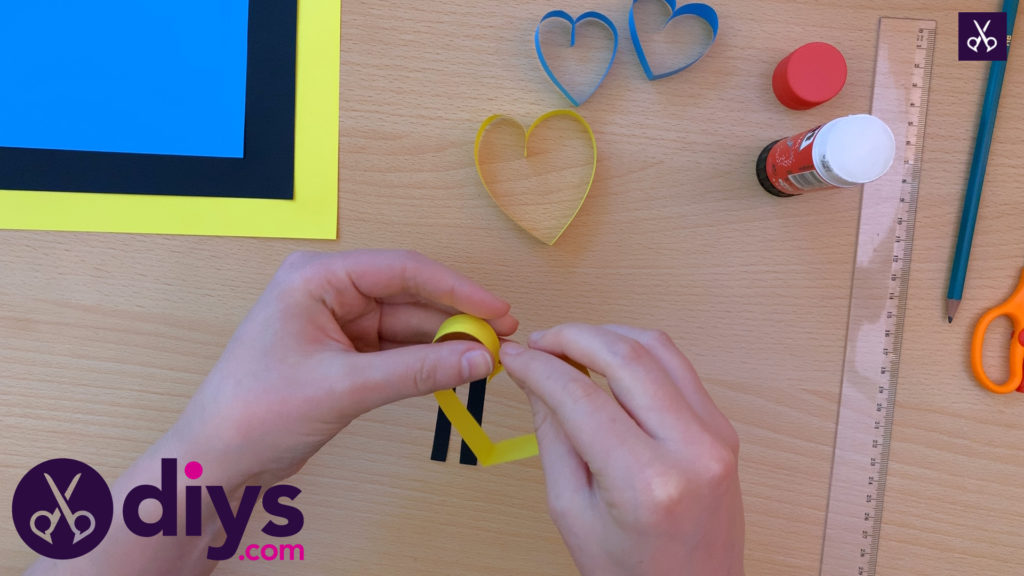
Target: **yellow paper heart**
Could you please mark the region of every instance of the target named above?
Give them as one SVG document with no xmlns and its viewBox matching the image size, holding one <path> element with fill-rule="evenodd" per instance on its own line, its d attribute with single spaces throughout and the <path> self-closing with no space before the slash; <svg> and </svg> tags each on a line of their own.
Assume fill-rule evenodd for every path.
<svg viewBox="0 0 1024 576">
<path fill-rule="evenodd" d="M 453 390 L 443 390 L 434 393 L 441 409 L 475 455 L 482 467 L 531 457 L 538 454 L 538 446 L 535 434 L 528 434 L 497 442 L 493 442 L 457 396 Z M 495 367 L 488 379 L 488 381 L 502 370 L 499 356 L 500 342 L 495 332 L 487 322 L 472 315 L 460 314 L 447 319 L 437 331 L 433 342 L 452 340 L 474 340 L 483 344 L 491 353 Z M 571 362 L 576 368 L 589 375 L 586 369 L 579 365 Z"/>
<path fill-rule="evenodd" d="M 573 221 L 587 197 L 593 183 L 597 165 L 597 146 L 593 131 L 585 119 L 573 110 L 563 109 L 548 112 L 539 117 L 527 128 L 513 118 L 503 115 L 493 115 L 484 120 L 477 133 L 474 149 L 474 158 L 479 177 L 491 198 L 510 219 L 533 236 L 549 245 L 553 245 Z M 519 127 L 523 140 L 523 157 L 510 163 L 507 153 L 492 161 L 481 153 L 484 136 L 493 125 L 500 122 L 509 122 Z M 585 130 L 586 143 L 573 147 L 566 144 L 565 129 L 553 135 L 563 137 L 556 141 L 543 141 L 541 152 L 532 157 L 529 153 L 530 137 L 542 123 L 557 117 L 565 117 Z M 499 147 L 502 152 L 508 149 L 508 142 L 499 142 L 507 145 Z"/>
</svg>

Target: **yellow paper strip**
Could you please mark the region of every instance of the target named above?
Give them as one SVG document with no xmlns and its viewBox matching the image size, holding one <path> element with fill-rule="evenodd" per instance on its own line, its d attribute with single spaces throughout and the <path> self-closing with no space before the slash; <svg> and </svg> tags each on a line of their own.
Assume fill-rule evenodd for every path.
<svg viewBox="0 0 1024 576">
<path fill-rule="evenodd" d="M 532 457 L 539 453 L 538 444 L 535 434 L 528 434 L 508 439 L 495 443 L 489 438 L 480 425 L 452 390 L 435 391 L 435 397 L 441 409 L 472 451 L 482 466 L 488 466 Z M 447 319 L 437 331 L 433 342 L 445 341 L 456 339 L 477 341 L 485 345 L 491 353 L 495 368 L 489 377 L 488 381 L 502 370 L 499 357 L 500 341 L 493 329 L 486 321 L 468 314 L 460 314 Z M 583 373 L 589 376 L 588 370 L 577 363 L 565 360 Z"/>
<path fill-rule="evenodd" d="M 496 444 L 492 442 L 479 424 L 452 390 L 444 390 L 435 393 L 438 404 L 465 442 L 473 452 L 482 466 L 487 466 L 531 457 L 538 454 L 537 442 L 534 433 L 502 441 Z M 444 322 L 435 335 L 434 342 L 454 339 L 475 340 L 485 345 L 491 353 L 495 368 L 488 380 L 501 370 L 499 354 L 500 342 L 492 327 L 484 320 L 467 314 L 452 316 Z"/>
<path fill-rule="evenodd" d="M 0 190 L 0 228 L 135 233 L 333 239 L 337 237 L 337 203 L 339 86 L 341 3 L 330 0 L 304 0 L 299 2 L 298 25 L 296 95 L 295 189 L 293 200 L 280 200 L 21 191 Z"/>
<path fill-rule="evenodd" d="M 494 444 L 466 408 L 453 390 L 444 390 L 435 393 L 439 406 L 476 456 L 483 466 L 488 464 L 486 462 L 495 446 Z"/>
<path fill-rule="evenodd" d="M 483 466 L 488 466 L 530 457 L 539 453 L 538 443 L 535 434 L 529 434 L 501 441 L 494 445 L 493 449 L 484 458 L 480 459 Z"/>
</svg>

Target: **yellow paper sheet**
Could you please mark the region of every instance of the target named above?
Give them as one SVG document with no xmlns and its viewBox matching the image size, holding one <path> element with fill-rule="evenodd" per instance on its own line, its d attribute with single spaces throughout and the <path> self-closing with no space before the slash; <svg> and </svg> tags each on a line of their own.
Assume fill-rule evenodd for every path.
<svg viewBox="0 0 1024 576">
<path fill-rule="evenodd" d="M 293 200 L 157 196 L 0 190 L 0 228 L 166 234 L 333 239 L 337 237 L 337 206 L 339 83 L 341 3 L 330 0 L 304 0 L 299 2 L 298 23 L 296 97 L 295 186 Z"/>
</svg>

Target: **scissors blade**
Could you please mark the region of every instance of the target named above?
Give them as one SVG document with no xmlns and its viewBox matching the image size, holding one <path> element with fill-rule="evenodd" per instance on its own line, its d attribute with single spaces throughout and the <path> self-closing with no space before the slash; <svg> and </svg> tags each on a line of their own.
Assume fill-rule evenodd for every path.
<svg viewBox="0 0 1024 576">
<path fill-rule="evenodd" d="M 59 508 L 64 517 L 71 526 L 72 530 L 76 533 L 79 532 L 72 521 L 72 514 L 68 504 L 64 496 L 57 488 L 55 483 L 50 475 L 46 473 L 43 473 L 57 502 Z"/>
<path fill-rule="evenodd" d="M 48 473 L 44 473 L 44 477 L 46 480 L 53 495 L 58 501 L 63 499 L 63 495 L 57 488 L 55 483 L 52 478 Z"/>
<path fill-rule="evenodd" d="M 64 497 L 69 500 L 81 476 L 81 473 L 78 473 L 73 479 L 64 493 Z"/>
<path fill-rule="evenodd" d="M 991 20 L 986 21 L 984 28 L 981 27 L 978 21 L 975 18 L 974 23 L 981 36 L 981 38 L 983 41 L 986 37 L 987 28 L 989 27 Z"/>
</svg>

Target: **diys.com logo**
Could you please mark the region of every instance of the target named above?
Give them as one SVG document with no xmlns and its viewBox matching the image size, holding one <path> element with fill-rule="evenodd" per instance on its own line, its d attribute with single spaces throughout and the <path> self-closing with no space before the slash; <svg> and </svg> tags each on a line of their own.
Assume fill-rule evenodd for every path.
<svg viewBox="0 0 1024 576">
<path fill-rule="evenodd" d="M 41 463 L 30 470 L 19 483 L 13 496 L 12 513 L 15 527 L 22 540 L 33 550 L 43 556 L 56 559 L 69 559 L 81 556 L 96 548 L 106 535 L 113 520 L 113 505 L 111 493 L 106 482 L 98 472 L 83 462 L 71 459 L 55 459 Z"/>
<path fill-rule="evenodd" d="M 1006 61 L 1010 39 L 1008 32 L 1008 16 L 1006 12 L 960 12 L 958 18 L 958 59 L 962 61 Z"/>
<path fill-rule="evenodd" d="M 216 561 L 228 559 L 235 555 L 257 504 L 261 503 L 264 511 L 275 518 L 261 526 L 262 533 L 275 538 L 287 538 L 299 534 L 305 521 L 302 512 L 292 504 L 302 491 L 291 485 L 275 485 L 265 490 L 260 486 L 249 485 L 243 488 L 239 502 L 233 504 L 224 487 L 216 485 L 184 485 L 184 507 L 179 506 L 179 471 L 177 459 L 161 459 L 160 486 L 145 484 L 133 487 L 125 496 L 121 511 L 125 527 L 140 537 L 175 537 L 179 535 L 179 509 L 184 513 L 184 536 L 201 536 L 204 526 L 203 509 L 204 491 L 225 533 L 222 545 L 207 547 L 207 558 Z M 34 551 L 45 557 L 62 560 L 77 558 L 95 549 L 107 535 L 114 517 L 114 507 L 111 492 L 104 478 L 88 464 L 72 459 L 53 459 L 34 466 L 20 481 L 13 496 L 12 514 L 15 527 L 22 540 Z M 304 549 L 300 544 L 270 545 L 249 544 L 239 560 L 304 560 Z M 199 481 L 204 470 L 199 462 L 190 462 L 181 470 L 189 481 Z M 141 511 L 146 501 L 153 501 L 159 508 L 159 517 L 148 513 L 153 504 L 145 504 L 147 511 L 145 520 Z"/>
</svg>

